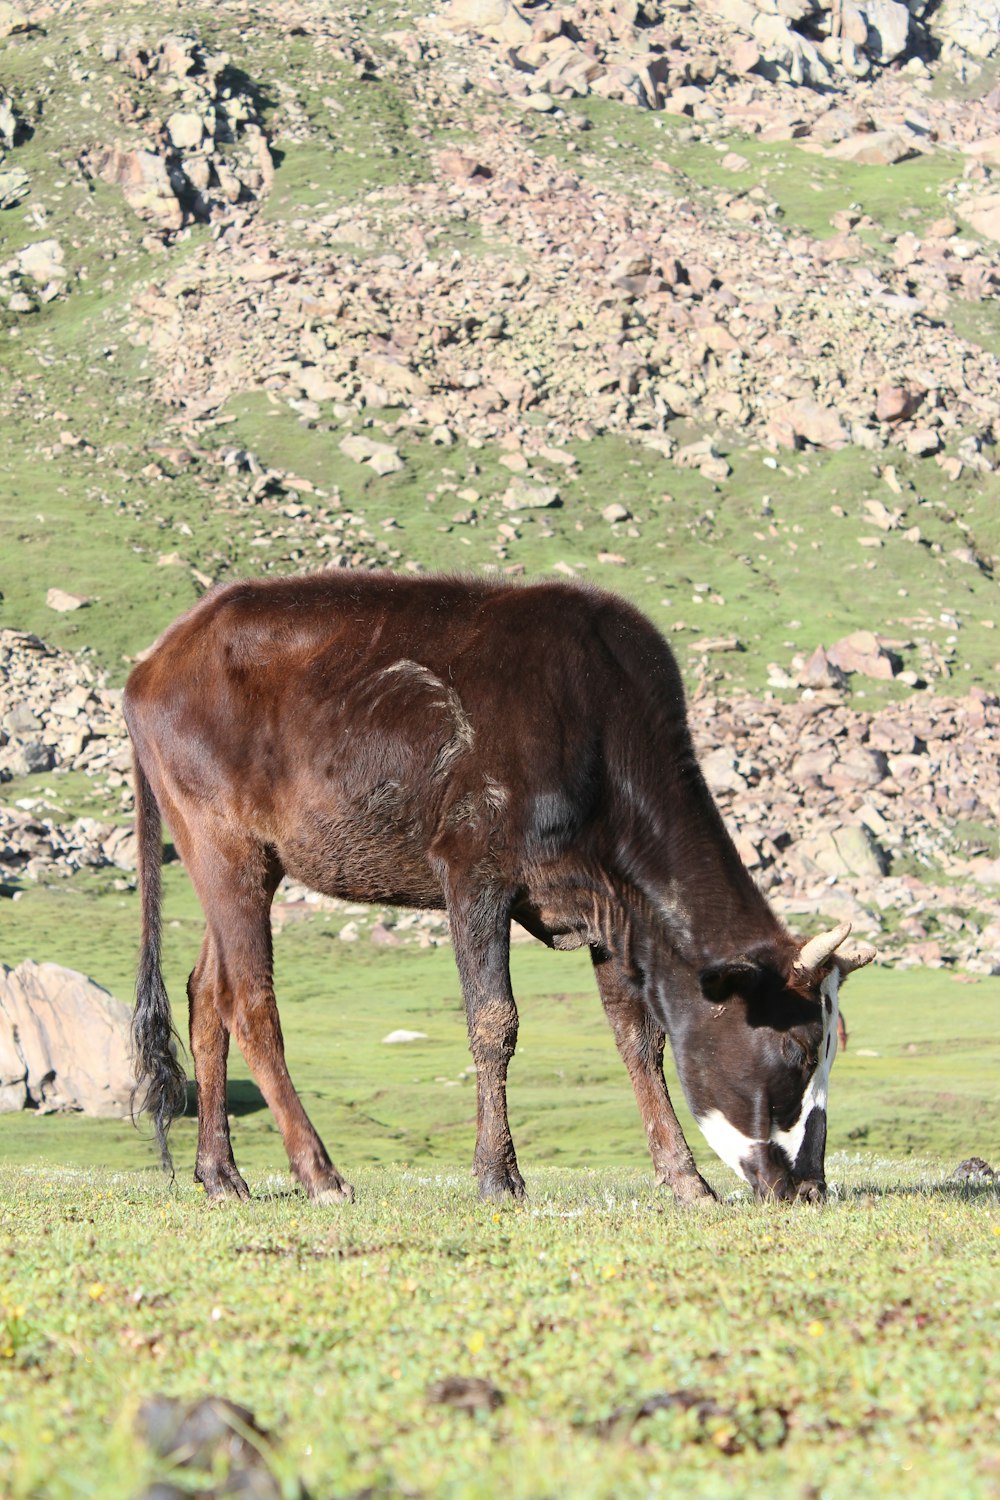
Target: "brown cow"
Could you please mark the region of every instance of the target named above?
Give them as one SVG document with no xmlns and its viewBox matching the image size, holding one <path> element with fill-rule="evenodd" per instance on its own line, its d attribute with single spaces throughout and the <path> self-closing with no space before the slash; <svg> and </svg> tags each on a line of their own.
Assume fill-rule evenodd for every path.
<svg viewBox="0 0 1000 1500">
<path fill-rule="evenodd" d="M 129 679 L 123 705 L 135 752 L 143 930 L 133 1034 L 140 1087 L 168 1164 L 166 1130 L 185 1100 L 159 961 L 161 810 L 203 905 L 208 928 L 188 988 L 199 1119 L 196 1176 L 211 1197 L 249 1195 L 232 1154 L 226 1111 L 226 1054 L 233 1034 L 280 1127 L 293 1171 L 316 1202 L 352 1197 L 306 1114 L 288 1074 L 272 982 L 270 903 L 283 873 L 337 898 L 448 910 L 477 1074 L 478 1118 L 474 1166 L 483 1196 L 524 1193 L 507 1118 L 506 1074 L 519 1028 L 508 965 L 511 918 L 556 949 L 589 946 L 605 1011 L 634 1086 L 656 1172 L 682 1201 L 710 1196 L 676 1120 L 663 1077 L 664 1032 L 669 1035 L 687 1100 L 712 1147 L 762 1195 L 822 1197 L 828 1072 L 835 1049 L 840 978 L 875 955 L 868 945 L 846 945 L 846 926 L 802 946 L 783 928 L 740 861 L 696 763 L 677 663 L 647 618 L 615 596 L 572 584 L 326 573 L 237 583 L 216 588 L 169 628 Z"/>
</svg>

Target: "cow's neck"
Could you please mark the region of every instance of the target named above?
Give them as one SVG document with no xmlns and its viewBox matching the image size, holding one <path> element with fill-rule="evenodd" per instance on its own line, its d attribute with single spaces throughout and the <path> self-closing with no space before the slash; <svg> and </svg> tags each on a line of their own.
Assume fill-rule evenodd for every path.
<svg viewBox="0 0 1000 1500">
<path fill-rule="evenodd" d="M 693 758 L 667 807 L 645 798 L 634 801 L 626 822 L 630 835 L 618 842 L 628 866 L 630 883 L 643 893 L 645 915 L 681 959 L 697 968 L 783 939 L 784 929 L 743 864 Z"/>
</svg>

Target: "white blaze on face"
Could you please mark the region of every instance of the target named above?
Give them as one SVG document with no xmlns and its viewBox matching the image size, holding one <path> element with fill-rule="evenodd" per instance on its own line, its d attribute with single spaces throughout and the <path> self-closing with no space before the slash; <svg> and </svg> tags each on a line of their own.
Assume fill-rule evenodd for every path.
<svg viewBox="0 0 1000 1500">
<path fill-rule="evenodd" d="M 735 1173 L 750 1182 L 741 1162 L 748 1158 L 754 1147 L 764 1143 L 746 1136 L 728 1121 L 719 1109 L 714 1109 L 701 1117 L 696 1117 L 698 1125 L 711 1148 Z"/>
<path fill-rule="evenodd" d="M 771 1132 L 771 1140 L 783 1149 L 794 1168 L 802 1147 L 808 1120 L 814 1109 L 826 1110 L 830 1071 L 837 1049 L 838 996 L 841 972 L 835 967 L 822 982 L 820 989 L 822 1009 L 823 1033 L 817 1066 L 804 1091 L 799 1117 L 786 1131 L 773 1126 Z"/>
</svg>

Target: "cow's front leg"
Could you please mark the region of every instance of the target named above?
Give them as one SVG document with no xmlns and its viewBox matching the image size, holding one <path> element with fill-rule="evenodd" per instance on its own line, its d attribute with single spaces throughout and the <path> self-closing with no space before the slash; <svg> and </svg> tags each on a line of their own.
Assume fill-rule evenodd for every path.
<svg viewBox="0 0 1000 1500">
<path fill-rule="evenodd" d="M 477 1071 L 477 1134 L 474 1163 L 481 1198 L 524 1197 L 524 1183 L 519 1171 L 508 1121 L 506 1093 L 507 1068 L 516 1046 L 518 1018 L 509 975 L 509 902 L 505 894 L 489 888 L 471 894 L 452 889 L 447 896 L 453 946 L 463 988 L 471 1050 Z"/>
<path fill-rule="evenodd" d="M 700 1175 L 673 1108 L 663 1074 L 664 1034 L 649 1014 L 638 986 L 628 975 L 617 958 L 593 947 L 591 955 L 604 1009 L 621 1056 L 629 1072 L 645 1130 L 658 1185 L 668 1186 L 681 1204 L 714 1199 L 716 1195 Z"/>
</svg>

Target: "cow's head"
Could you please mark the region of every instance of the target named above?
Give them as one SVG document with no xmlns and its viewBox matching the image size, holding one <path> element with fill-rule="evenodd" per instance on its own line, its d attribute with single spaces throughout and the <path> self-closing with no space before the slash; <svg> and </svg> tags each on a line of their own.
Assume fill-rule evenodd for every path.
<svg viewBox="0 0 1000 1500">
<path fill-rule="evenodd" d="M 824 1167 L 828 1078 L 837 1047 L 838 990 L 846 975 L 873 960 L 876 950 L 866 943 L 847 943 L 851 925 L 846 923 L 797 947 L 768 948 L 702 969 L 698 978 L 706 1010 L 688 1017 L 671 1038 L 687 1100 L 710 1146 L 763 1197 L 822 1199 L 826 1190 Z"/>
</svg>

